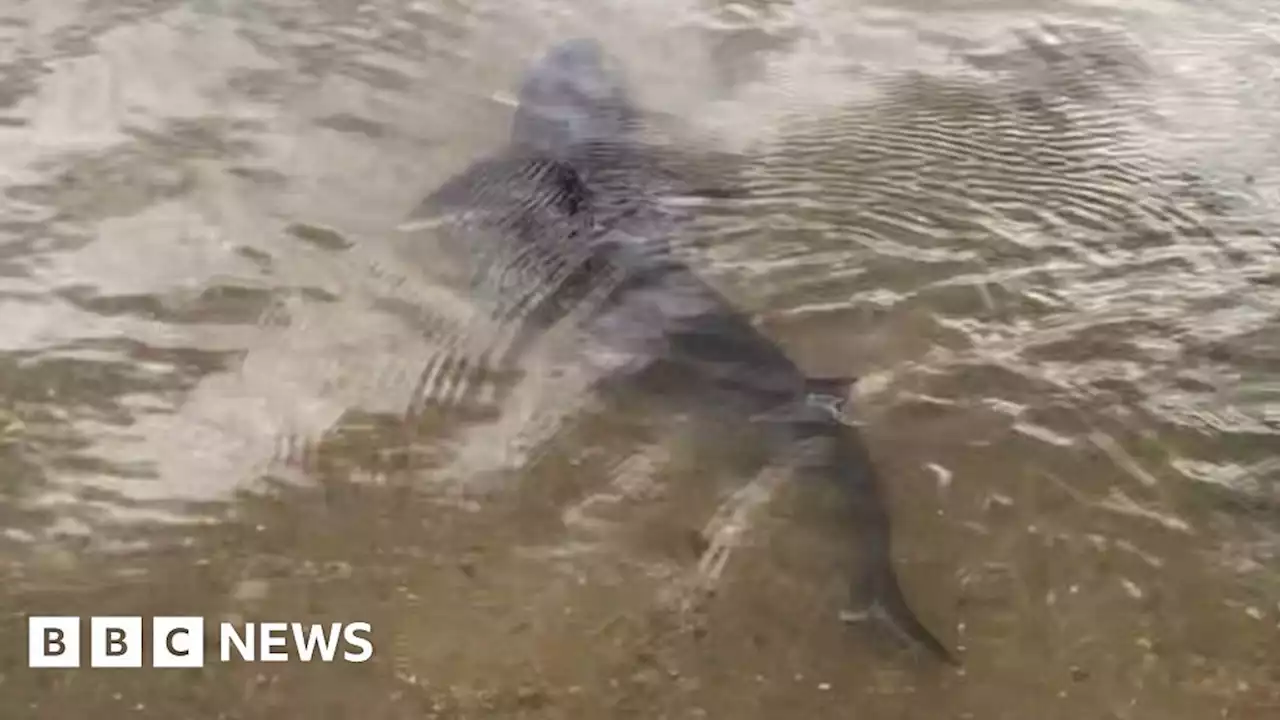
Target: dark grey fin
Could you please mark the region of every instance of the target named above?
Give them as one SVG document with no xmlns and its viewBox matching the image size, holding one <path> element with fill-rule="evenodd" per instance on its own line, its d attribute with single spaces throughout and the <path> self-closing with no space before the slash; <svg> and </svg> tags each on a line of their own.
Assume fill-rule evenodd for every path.
<svg viewBox="0 0 1280 720">
<path fill-rule="evenodd" d="M 587 185 L 573 167 L 562 160 L 540 153 L 508 150 L 476 161 L 464 171 L 453 176 L 422 200 L 408 216 L 410 221 L 428 219 L 440 213 L 452 210 L 506 211 L 510 215 L 529 210 L 531 201 L 555 205 L 568 214 L 577 214 L 588 206 L 590 195 Z"/>
<path fill-rule="evenodd" d="M 869 562 L 868 570 L 855 590 L 855 595 L 865 600 L 866 604 L 861 611 L 842 613 L 842 619 L 850 623 L 872 618 L 881 621 L 907 642 L 924 648 L 931 654 L 950 665 L 960 666 L 960 661 L 918 618 L 908 604 L 887 556 Z"/>
<path fill-rule="evenodd" d="M 851 588 L 855 607 L 862 612 L 846 614 L 846 620 L 863 618 L 880 620 L 915 646 L 927 649 L 929 653 L 949 664 L 958 665 L 956 658 L 919 619 L 908 603 L 896 574 L 893 562 L 891 524 L 880 483 L 866 448 L 856 432 L 842 432 L 834 436 L 836 442 L 829 446 L 831 453 L 822 464 L 812 465 L 812 469 L 826 472 L 848 490 L 853 525 L 858 535 L 856 542 L 861 558 L 861 568 Z"/>
<path fill-rule="evenodd" d="M 518 329 L 500 364 L 508 364 L 585 296 L 602 270 L 587 233 L 593 224 L 594 206 L 592 191 L 569 161 L 527 148 L 508 148 L 504 151 L 477 161 L 441 185 L 418 205 L 400 229 L 410 232 L 419 226 L 445 228 L 451 251 L 466 259 L 463 263 L 475 293 L 504 293 L 503 288 L 480 288 L 479 283 L 510 277 L 521 287 L 493 309 L 493 317 Z M 492 234 L 501 235 L 501 242 L 495 244 Z M 523 281 L 516 279 L 523 273 L 528 277 Z M 490 274 L 496 267 L 502 274 Z"/>
</svg>

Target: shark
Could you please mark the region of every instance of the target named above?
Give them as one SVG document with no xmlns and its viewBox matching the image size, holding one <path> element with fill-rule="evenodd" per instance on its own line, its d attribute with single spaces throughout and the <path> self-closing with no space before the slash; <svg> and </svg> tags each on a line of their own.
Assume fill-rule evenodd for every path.
<svg viewBox="0 0 1280 720">
<path fill-rule="evenodd" d="M 804 479 L 838 486 L 863 561 L 850 584 L 855 611 L 844 618 L 878 617 L 911 644 L 950 664 L 959 664 L 954 654 L 923 624 L 909 604 L 893 565 L 891 518 L 872 458 L 857 430 L 843 418 L 854 377 L 811 377 L 743 312 L 681 260 L 677 242 L 689 221 L 689 196 L 732 194 L 693 186 L 666 169 L 640 134 L 642 116 L 599 41 L 578 37 L 553 46 L 523 77 L 508 145 L 446 181 L 420 204 L 413 217 L 448 217 L 454 240 L 443 243 L 444 253 L 460 263 L 471 293 L 485 300 L 493 316 L 519 329 L 509 352 L 519 355 L 532 341 L 572 316 L 587 372 L 604 391 L 620 389 L 655 398 L 712 426 L 745 426 L 752 438 L 746 458 L 760 466 L 789 460 Z"/>
</svg>

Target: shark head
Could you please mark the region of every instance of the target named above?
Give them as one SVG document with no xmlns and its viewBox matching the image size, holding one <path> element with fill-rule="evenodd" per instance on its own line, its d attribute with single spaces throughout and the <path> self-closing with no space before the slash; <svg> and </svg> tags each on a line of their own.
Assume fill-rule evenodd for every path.
<svg viewBox="0 0 1280 720">
<path fill-rule="evenodd" d="M 519 104 L 513 121 L 512 143 L 526 148 L 554 155 L 562 155 L 578 145 L 619 139 L 628 132 L 634 115 L 622 79 L 608 68 L 604 51 L 596 40 L 581 38 L 563 42 L 549 50 L 525 75 L 518 97 Z"/>
</svg>

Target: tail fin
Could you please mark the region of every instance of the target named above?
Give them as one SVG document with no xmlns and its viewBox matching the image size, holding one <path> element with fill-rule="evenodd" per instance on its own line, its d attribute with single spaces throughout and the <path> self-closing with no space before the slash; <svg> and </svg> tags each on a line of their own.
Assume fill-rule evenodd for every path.
<svg viewBox="0 0 1280 720">
<path fill-rule="evenodd" d="M 863 573 L 854 587 L 855 598 L 867 604 L 862 612 L 844 614 L 844 619 L 851 621 L 874 617 L 883 621 L 907 640 L 925 648 L 932 654 L 952 665 L 960 664 L 956 658 L 918 618 L 905 597 L 894 570 L 891 549 L 891 525 L 870 457 L 860 438 L 850 427 L 828 427 L 817 431 L 833 441 L 826 471 L 843 486 L 848 495 L 864 550 Z M 811 426 L 810 432 L 817 430 Z"/>
<path fill-rule="evenodd" d="M 860 620 L 867 616 L 883 621 L 907 641 L 923 647 L 936 657 L 951 665 L 959 666 L 959 661 L 918 618 L 908 604 L 891 566 L 888 562 L 873 561 L 868 563 L 868 569 L 861 582 L 860 594 L 864 594 L 870 602 L 865 613 L 849 613 L 843 616 L 846 621 Z"/>
</svg>

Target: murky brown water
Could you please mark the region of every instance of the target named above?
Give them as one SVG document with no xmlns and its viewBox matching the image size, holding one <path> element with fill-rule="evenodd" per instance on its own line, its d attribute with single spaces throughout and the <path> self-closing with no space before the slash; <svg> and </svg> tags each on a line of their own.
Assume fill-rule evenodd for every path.
<svg viewBox="0 0 1280 720">
<path fill-rule="evenodd" d="M 1280 718 L 1280 11 L 1267 3 L 846 3 L 833 0 L 720 7 L 686 0 L 611 2 L 39 1 L 0 8 L 0 523 L 0 717 L 80 718 L 99 713 L 161 718 L 1121 718 Z M 751 505 L 723 495 L 724 448 L 689 448 L 649 419 L 592 403 L 563 385 L 488 382 L 457 362 L 467 306 L 397 252 L 396 227 L 423 194 L 504 140 L 517 73 L 550 43 L 582 33 L 602 38 L 628 69 L 641 99 L 686 146 L 741 157 L 732 178 L 751 198 L 704 209 L 694 261 L 815 375 L 861 375 L 859 419 L 893 499 L 899 571 L 920 615 L 964 656 L 960 672 L 917 659 L 873 632 L 836 621 L 848 585 L 847 534 L 816 499 L 766 478 L 736 480 L 769 501 L 741 521 L 722 518 Z M 64 614 L 372 622 L 376 657 L 363 665 L 210 663 L 202 670 L 27 670 L 25 616 Z M 722 572 L 702 566 L 692 534 L 725 526 L 741 534 Z M 403 418 L 419 385 L 429 402 L 412 424 Z"/>
</svg>

